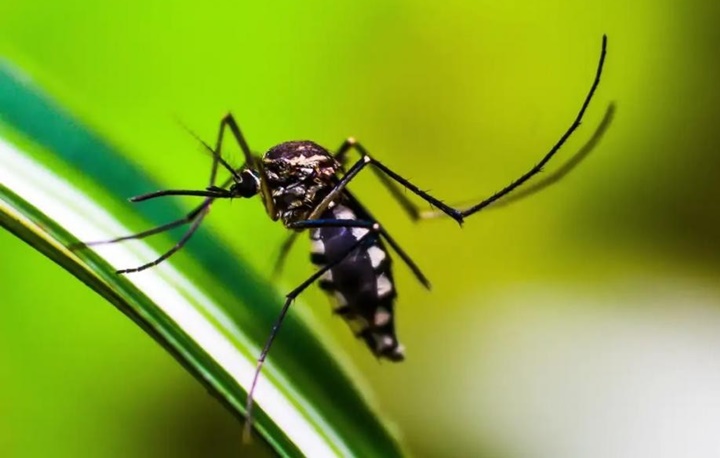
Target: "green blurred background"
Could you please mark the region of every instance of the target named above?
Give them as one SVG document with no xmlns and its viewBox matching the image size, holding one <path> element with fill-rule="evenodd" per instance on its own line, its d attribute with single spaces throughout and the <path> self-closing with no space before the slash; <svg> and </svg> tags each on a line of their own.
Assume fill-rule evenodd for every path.
<svg viewBox="0 0 720 458">
<path fill-rule="evenodd" d="M 417 456 L 583 457 L 620 456 L 714 456 L 720 446 L 716 432 L 720 411 L 720 221 L 715 205 L 720 193 L 720 84 L 720 3 L 707 1 L 503 2 L 457 0 L 431 6 L 412 1 L 320 2 L 112 2 L 24 0 L 0 3 L 0 55 L 25 71 L 85 123 L 117 145 L 168 188 L 204 186 L 208 161 L 176 120 L 212 141 L 219 119 L 229 109 L 237 116 L 253 149 L 260 151 L 287 139 L 312 139 L 332 149 L 354 134 L 383 162 L 443 199 L 463 201 L 492 193 L 536 162 L 570 124 L 592 80 L 603 32 L 609 35 L 608 62 L 602 84 L 583 125 L 561 153 L 566 159 L 587 141 L 612 100 L 617 103 L 616 119 L 592 155 L 561 184 L 510 208 L 478 214 L 461 229 L 448 220 L 412 225 L 370 177 L 360 179 L 354 189 L 433 280 L 433 291 L 424 291 L 401 265 L 397 265 L 399 334 L 407 348 L 408 360 L 401 365 L 379 364 L 330 314 L 326 299 L 315 288 L 304 297 L 312 312 L 367 376 L 383 407 Z M 132 323 L 65 272 L 8 234 L 0 231 L 0 282 L 4 301 L 0 323 L 0 457 L 241 456 L 240 426 L 168 355 Z M 275 249 L 287 233 L 265 217 L 260 201 L 218 205 L 207 224 L 221 232 L 232 250 L 269 274 Z M 281 285 L 288 289 L 311 271 L 304 240 L 293 252 Z M 235 150 L 228 158 L 237 164 L 241 155 Z"/>
</svg>

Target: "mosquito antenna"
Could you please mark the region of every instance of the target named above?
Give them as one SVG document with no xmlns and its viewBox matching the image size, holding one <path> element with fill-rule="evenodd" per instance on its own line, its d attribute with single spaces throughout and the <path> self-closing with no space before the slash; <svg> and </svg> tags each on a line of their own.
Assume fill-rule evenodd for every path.
<svg viewBox="0 0 720 458">
<path fill-rule="evenodd" d="M 234 168 L 219 154 L 209 145 L 195 133 L 195 132 L 178 120 L 178 122 L 183 129 L 197 141 L 204 146 L 205 149 L 230 173 L 236 181 L 241 182 L 242 178 L 235 168 Z"/>
</svg>

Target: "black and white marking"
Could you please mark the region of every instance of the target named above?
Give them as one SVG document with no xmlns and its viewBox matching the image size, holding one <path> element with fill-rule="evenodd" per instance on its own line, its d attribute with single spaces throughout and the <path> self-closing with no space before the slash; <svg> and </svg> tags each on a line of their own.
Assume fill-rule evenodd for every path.
<svg viewBox="0 0 720 458">
<path fill-rule="evenodd" d="M 341 260 L 320 278 L 319 283 L 320 288 L 326 291 L 335 305 L 334 312 L 347 322 L 354 334 L 365 342 L 370 350 L 378 357 L 401 362 L 404 358 L 403 346 L 399 344 L 396 334 L 394 320 L 394 303 L 397 295 L 393 281 L 391 259 L 381 240 L 377 238 L 357 248 L 348 255 L 343 256 L 350 248 L 370 231 L 363 228 L 331 227 L 318 227 L 310 230 L 311 246 L 311 260 L 319 269 L 334 261 Z M 320 219 L 344 221 L 358 221 L 357 213 L 350 208 L 349 203 L 343 203 L 326 210 Z"/>
</svg>

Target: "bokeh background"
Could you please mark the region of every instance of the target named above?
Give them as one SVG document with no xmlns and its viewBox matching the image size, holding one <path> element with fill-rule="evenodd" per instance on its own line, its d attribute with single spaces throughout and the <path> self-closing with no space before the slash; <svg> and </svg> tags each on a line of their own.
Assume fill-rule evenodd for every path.
<svg viewBox="0 0 720 458">
<path fill-rule="evenodd" d="M 412 225 L 371 177 L 360 179 L 354 189 L 433 280 L 433 291 L 425 292 L 399 263 L 397 267 L 399 332 L 409 355 L 402 365 L 379 364 L 329 312 L 327 300 L 315 289 L 304 300 L 332 337 L 349 352 L 374 389 L 380 403 L 417 456 L 565 457 L 707 457 L 720 455 L 720 236 L 718 211 L 720 159 L 720 3 L 707 1 L 503 2 L 457 0 L 433 4 L 409 1 L 322 2 L 154 1 L 96 2 L 23 0 L 0 3 L 0 55 L 25 70 L 78 117 L 120 147 L 159 181 L 173 187 L 204 185 L 208 161 L 176 120 L 211 141 L 220 116 L 232 109 L 257 152 L 287 139 L 312 139 L 331 148 L 352 134 L 388 165 L 448 201 L 482 197 L 502 187 L 540 158 L 570 124 L 591 82 L 604 32 L 610 39 L 606 74 L 584 124 L 559 156 L 566 159 L 589 139 L 611 101 L 618 103 L 612 126 L 586 161 L 560 184 L 516 205 L 475 215 L 461 230 L 449 220 Z M 0 316 L 0 455 L 10 457 L 241 456 L 240 425 L 141 330 L 65 272 L 11 236 L 0 231 L 0 281 L 4 302 Z M 227 236 L 228 248 L 270 274 L 273 253 L 286 231 L 265 217 L 259 201 L 217 205 L 208 224 Z M 304 240 L 293 252 L 281 284 L 288 288 L 311 272 Z"/>
</svg>

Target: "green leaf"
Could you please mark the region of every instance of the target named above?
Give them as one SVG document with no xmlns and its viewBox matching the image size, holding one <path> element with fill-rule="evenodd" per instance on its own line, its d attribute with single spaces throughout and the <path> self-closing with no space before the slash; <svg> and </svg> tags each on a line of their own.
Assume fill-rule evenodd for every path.
<svg viewBox="0 0 720 458">
<path fill-rule="evenodd" d="M 118 219 L 134 222 L 125 205 L 118 204 L 128 196 L 160 188 L 107 141 L 94 134 L 30 83 L 28 78 L 6 64 L 0 66 L 0 224 L 78 278 L 138 324 L 239 418 L 243 418 L 246 391 L 255 369 L 255 360 L 283 301 L 280 292 L 253 266 L 225 248 L 217 235 L 203 227 L 182 253 L 193 262 L 181 272 L 172 261 L 135 275 L 123 276 L 114 274 L 116 268 L 136 266 L 160 254 L 138 241 L 73 252 L 66 247 L 79 240 L 103 240 L 134 232 Z M 291 312 L 271 353 L 256 393 L 255 425 L 262 436 L 282 456 L 402 456 L 403 448 L 369 401 L 370 396 L 359 388 L 359 378 L 341 354 L 322 342 L 323 338 Z M 144 228 L 182 217 L 183 211 L 173 199 L 160 199 L 135 208 L 144 218 Z"/>
</svg>

